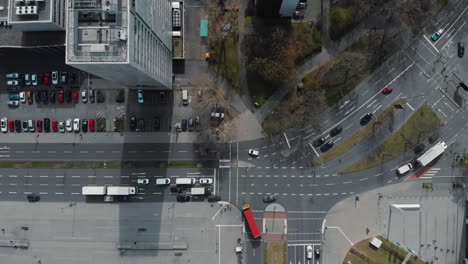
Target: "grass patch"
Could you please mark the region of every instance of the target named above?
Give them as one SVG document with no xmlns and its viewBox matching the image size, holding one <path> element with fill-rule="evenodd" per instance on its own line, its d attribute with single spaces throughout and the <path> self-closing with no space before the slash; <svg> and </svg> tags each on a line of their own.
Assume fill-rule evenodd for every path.
<svg viewBox="0 0 468 264">
<path fill-rule="evenodd" d="M 177 161 L 171 161 L 167 163 L 168 168 L 196 168 L 198 167 L 198 163 L 190 160 L 181 160 Z"/>
<path fill-rule="evenodd" d="M 54 162 L 22 162 L 8 161 L 0 162 L 0 168 L 40 168 L 63 169 L 92 169 L 115 168 L 121 168 L 121 163 L 116 161 L 114 162 Z"/>
<path fill-rule="evenodd" d="M 380 120 L 388 120 L 393 114 L 396 109 L 392 106 L 395 104 L 404 104 L 406 100 L 399 99 L 381 113 L 378 117 L 374 117 L 372 121 L 365 127 L 346 140 L 342 143 L 323 154 L 317 159 L 313 161 L 314 165 L 325 163 L 341 155 L 360 143 L 372 134 L 372 129 L 374 125 Z"/>
<path fill-rule="evenodd" d="M 287 255 L 287 246 L 286 242 L 282 241 L 264 241 L 264 263 L 267 264 L 285 264 L 287 261 L 286 257 Z"/>
<path fill-rule="evenodd" d="M 366 158 L 355 163 L 349 167 L 342 171 L 342 173 L 348 173 L 362 170 L 370 168 L 392 159 L 408 150 L 412 150 L 415 146 L 431 135 L 434 131 L 440 127 L 441 121 L 428 105 L 425 104 L 419 108 L 405 124 L 395 133 L 382 144 L 378 147 Z"/>
<path fill-rule="evenodd" d="M 238 42 L 236 36 L 231 36 L 226 38 L 224 42 L 217 42 L 213 47 L 212 54 L 210 57 L 210 67 L 218 73 L 224 76 L 233 86 L 237 90 L 240 86 L 239 73 L 238 50 Z"/>
<path fill-rule="evenodd" d="M 335 40 L 345 34 L 352 24 L 353 20 L 352 12 L 350 8 L 336 6 L 331 8 L 330 15 L 330 25 L 331 35 L 336 38 L 334 38 Z"/>
<path fill-rule="evenodd" d="M 297 54 L 296 63 L 300 63 L 309 57 L 316 53 L 321 51 L 322 45 L 322 33 L 315 27 L 311 26 L 307 23 L 291 23 L 292 31 L 293 29 L 294 42 L 296 46 Z"/>
<path fill-rule="evenodd" d="M 343 262 L 343 263 L 364 264 L 368 263 L 371 264 L 392 264 L 401 263 L 408 253 L 406 250 L 387 240 L 380 236 L 376 237 L 382 241 L 381 248 L 377 249 L 370 245 L 371 238 L 361 241 L 353 246 L 347 254 Z M 414 257 L 411 257 L 407 264 L 424 264 L 425 262 Z"/>
</svg>

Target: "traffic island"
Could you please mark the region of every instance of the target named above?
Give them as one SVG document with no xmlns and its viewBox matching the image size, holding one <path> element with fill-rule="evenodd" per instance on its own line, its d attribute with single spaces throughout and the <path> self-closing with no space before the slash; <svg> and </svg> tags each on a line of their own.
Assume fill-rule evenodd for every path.
<svg viewBox="0 0 468 264">
<path fill-rule="evenodd" d="M 287 264 L 287 215 L 285 209 L 280 205 L 275 203 L 268 205 L 264 213 L 263 222 L 264 236 L 263 234 L 264 246 L 264 264 Z"/>
</svg>

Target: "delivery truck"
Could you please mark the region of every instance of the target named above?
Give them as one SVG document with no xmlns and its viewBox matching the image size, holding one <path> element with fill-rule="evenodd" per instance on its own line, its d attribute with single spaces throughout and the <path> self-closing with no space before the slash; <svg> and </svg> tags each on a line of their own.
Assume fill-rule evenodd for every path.
<svg viewBox="0 0 468 264">
<path fill-rule="evenodd" d="M 83 186 L 82 189 L 82 195 L 105 195 L 106 193 L 106 186 Z"/>
<path fill-rule="evenodd" d="M 124 195 L 132 195 L 136 194 L 136 188 L 131 186 L 108 186 L 107 189 L 107 195 L 121 196 Z"/>
<path fill-rule="evenodd" d="M 416 160 L 419 164 L 419 165 L 423 167 L 427 165 L 438 157 L 444 152 L 447 147 L 446 143 L 442 141 L 439 142 L 429 149 Z"/>
</svg>

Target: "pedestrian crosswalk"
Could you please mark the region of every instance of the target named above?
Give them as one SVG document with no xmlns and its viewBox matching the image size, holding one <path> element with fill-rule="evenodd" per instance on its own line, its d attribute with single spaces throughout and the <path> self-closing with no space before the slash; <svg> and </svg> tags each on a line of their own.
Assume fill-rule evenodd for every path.
<svg viewBox="0 0 468 264">
<path fill-rule="evenodd" d="M 421 178 L 422 179 L 429 179 L 436 175 L 440 170 L 440 168 L 430 168 L 426 173 L 425 172 Z"/>
</svg>

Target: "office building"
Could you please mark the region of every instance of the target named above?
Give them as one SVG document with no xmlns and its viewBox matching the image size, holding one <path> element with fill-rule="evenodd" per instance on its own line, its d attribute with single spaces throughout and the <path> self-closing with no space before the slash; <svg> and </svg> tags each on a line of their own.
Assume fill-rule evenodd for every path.
<svg viewBox="0 0 468 264">
<path fill-rule="evenodd" d="M 8 15 L 8 24 L 12 25 L 16 30 L 23 31 L 63 31 L 65 28 L 65 0 L 9 0 Z"/>
</svg>

